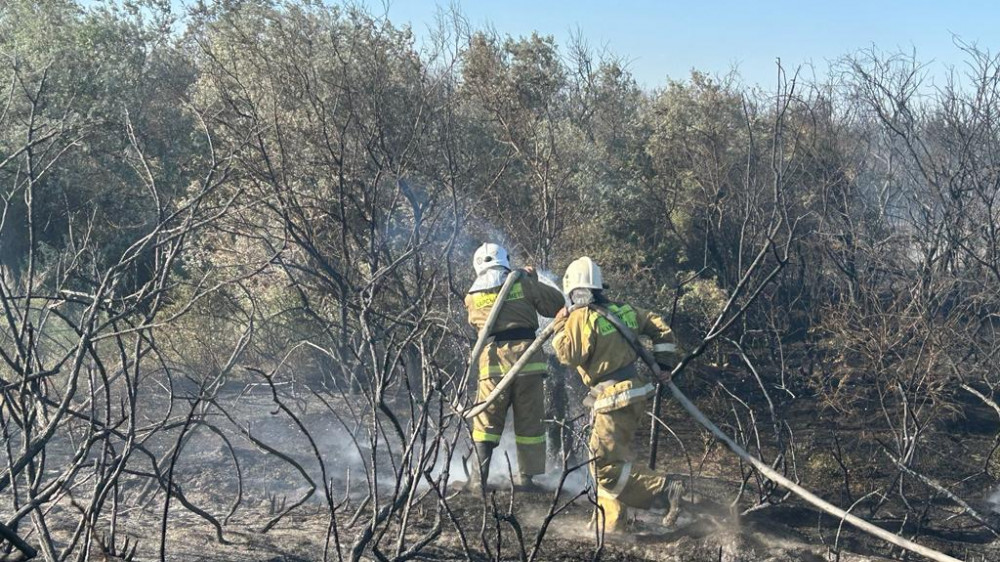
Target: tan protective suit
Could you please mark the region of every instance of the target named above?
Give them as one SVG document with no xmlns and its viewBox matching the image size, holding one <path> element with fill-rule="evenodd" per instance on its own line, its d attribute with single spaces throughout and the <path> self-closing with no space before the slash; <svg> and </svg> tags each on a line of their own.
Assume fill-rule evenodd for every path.
<svg viewBox="0 0 1000 562">
<path fill-rule="evenodd" d="M 473 421 L 473 440 L 477 442 L 499 443 L 504 428 L 507 410 L 512 406 L 519 472 L 528 476 L 545 473 L 545 434 L 542 421 L 544 413 L 544 396 L 542 375 L 546 373 L 546 362 L 543 351 L 539 350 L 524 367 L 511 386 L 491 404 Z M 527 329 L 533 332 L 538 328 L 537 315 L 552 317 L 564 306 L 564 298 L 561 292 L 540 282 L 534 272 L 525 272 L 521 279 L 514 284 L 492 330 L 492 335 L 515 329 Z M 530 345 L 533 338 L 514 341 L 489 342 L 480 356 L 477 402 L 484 400 L 511 366 L 515 363 Z M 478 330 L 484 325 L 496 300 L 500 287 L 467 294 L 465 300 L 470 324 Z"/>
<path fill-rule="evenodd" d="M 618 531 L 625 520 L 626 506 L 644 509 L 650 508 L 655 499 L 667 492 L 667 478 L 637 464 L 633 444 L 636 432 L 645 421 L 649 400 L 655 392 L 655 386 L 647 377 L 639 375 L 635 368 L 636 353 L 614 326 L 596 312 L 587 308 L 579 308 L 570 313 L 561 332 L 556 335 L 553 343 L 558 359 L 563 363 L 576 368 L 584 383 L 591 388 L 590 397 L 593 401 L 593 427 L 588 445 L 595 460 L 591 470 L 598 487 L 598 503 L 604 510 L 606 531 Z M 674 336 L 666 322 L 659 315 L 625 304 L 611 304 L 606 307 L 639 335 L 646 335 L 652 339 L 654 355 L 658 363 L 667 364 L 677 352 Z"/>
</svg>

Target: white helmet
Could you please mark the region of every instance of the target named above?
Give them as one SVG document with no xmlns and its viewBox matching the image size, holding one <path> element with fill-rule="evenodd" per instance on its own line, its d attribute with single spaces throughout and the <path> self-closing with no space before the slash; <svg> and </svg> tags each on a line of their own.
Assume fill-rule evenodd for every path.
<svg viewBox="0 0 1000 562">
<path fill-rule="evenodd" d="M 480 275 L 489 269 L 496 267 L 510 268 L 508 253 L 505 248 L 497 244 L 491 243 L 485 243 L 476 250 L 473 264 L 476 274 Z"/>
<path fill-rule="evenodd" d="M 568 266 L 563 279 L 563 292 L 568 295 L 575 289 L 581 288 L 594 289 L 603 289 L 603 281 L 601 271 L 598 265 L 593 262 L 589 257 L 581 257 L 574 261 Z"/>
</svg>

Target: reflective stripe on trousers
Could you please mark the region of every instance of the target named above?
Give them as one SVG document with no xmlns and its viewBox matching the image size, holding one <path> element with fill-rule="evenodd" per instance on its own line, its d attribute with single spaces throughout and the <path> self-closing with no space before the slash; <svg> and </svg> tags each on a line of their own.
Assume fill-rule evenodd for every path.
<svg viewBox="0 0 1000 562">
<path fill-rule="evenodd" d="M 490 433 L 484 431 L 478 430 L 473 430 L 472 437 L 474 442 L 484 442 L 499 443 L 502 435 Z"/>
<path fill-rule="evenodd" d="M 614 486 L 610 489 L 604 489 L 612 498 L 617 498 L 622 492 L 627 484 L 632 472 L 632 462 L 627 462 L 622 467 L 621 472 Z"/>
</svg>

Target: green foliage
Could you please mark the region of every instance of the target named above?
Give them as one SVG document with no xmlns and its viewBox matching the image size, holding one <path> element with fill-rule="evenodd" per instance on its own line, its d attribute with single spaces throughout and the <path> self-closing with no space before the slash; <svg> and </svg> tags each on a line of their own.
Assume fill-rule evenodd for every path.
<svg viewBox="0 0 1000 562">
<path fill-rule="evenodd" d="M 681 286 L 682 293 L 677 302 L 677 320 L 680 325 L 686 326 L 690 334 L 694 334 L 696 340 L 705 336 L 723 310 L 729 296 L 717 284 L 715 279 L 707 279 L 695 278 L 688 283 Z M 681 277 L 680 283 L 689 278 L 693 277 L 692 272 L 683 272 L 678 276 Z"/>
<path fill-rule="evenodd" d="M 601 265 L 612 296 L 668 315 L 685 348 L 696 348 L 734 294 L 728 333 L 708 350 L 717 359 L 745 356 L 711 382 L 716 407 L 734 416 L 742 438 L 787 452 L 782 415 L 792 406 L 838 412 L 867 425 L 906 459 L 959 413 L 954 388 L 996 389 L 1000 350 L 1000 225 L 997 61 L 972 50 L 973 91 L 941 90 L 933 100 L 917 99 L 911 60 L 849 60 L 838 86 L 784 82 L 772 93 L 748 89 L 735 78 L 695 73 L 651 92 L 640 88 L 619 59 L 534 34 L 513 38 L 457 26 L 429 42 L 360 8 L 312 1 L 226 1 L 199 3 L 177 20 L 166 0 L 79 5 L 69 0 L 9 0 L 0 17 L 0 301 L 16 311 L 3 316 L 1 369 L 31 378 L 67 349 L 80 348 L 52 366 L 51 380 L 64 384 L 70 359 L 81 356 L 130 374 L 149 363 L 205 381 L 273 370 L 282 377 L 371 389 L 368 406 L 385 409 L 390 390 L 418 397 L 411 405 L 456 396 L 470 335 L 462 308 L 472 250 L 484 240 L 505 242 L 518 264 L 561 271 L 572 259 L 588 254 Z M 817 452 L 800 464 L 826 482 L 860 465 L 875 483 L 887 473 L 877 453 L 862 459 Z M 742 422 L 748 409 L 755 424 L 775 426 L 775 444 Z M 844 485 L 848 495 L 896 487 L 892 477 L 876 486 Z M 76 329 L 91 305 L 96 338 Z M 988 474 L 997 474 L 997 454 L 985 461 Z M 37 352 L 7 351 L 15 340 Z M 773 280 L 758 273 L 784 268 Z M 797 461 L 776 455 L 773 466 Z"/>
<path fill-rule="evenodd" d="M 158 31 L 140 12 L 112 5 L 86 11 L 69 1 L 26 2 L 12 1 L 0 13 L 0 51 L 10 63 L 0 67 L 0 80 L 7 88 L 9 103 L 0 137 L 0 155 L 14 155 L 0 171 L 5 197 L 12 207 L 0 236 L 5 250 L 0 261 L 10 264 L 23 263 L 28 250 L 25 170 L 29 153 L 34 159 L 32 199 L 37 241 L 58 248 L 71 244 L 70 233 L 90 235 L 106 259 L 115 259 L 161 214 L 170 210 L 172 200 L 194 179 L 192 156 L 199 148 L 194 119 L 183 107 L 184 93 L 193 76 L 189 63 L 163 46 Z M 162 208 L 147 196 L 154 182 Z"/>
</svg>

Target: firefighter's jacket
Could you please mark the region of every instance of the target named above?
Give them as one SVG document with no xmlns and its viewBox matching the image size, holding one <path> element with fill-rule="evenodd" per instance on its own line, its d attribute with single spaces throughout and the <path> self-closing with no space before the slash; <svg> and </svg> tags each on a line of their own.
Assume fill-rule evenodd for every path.
<svg viewBox="0 0 1000 562">
<path fill-rule="evenodd" d="M 538 327 L 538 315 L 553 317 L 564 305 L 565 301 L 561 292 L 539 281 L 536 274 L 522 272 L 522 276 L 511 288 L 490 335 L 499 335 L 510 330 L 527 329 L 533 333 Z M 484 348 L 479 361 L 479 379 L 502 376 L 519 358 L 530 345 L 533 337 L 512 341 L 489 341 Z M 465 298 L 469 323 L 479 331 L 484 325 L 495 303 L 500 290 L 499 286 L 487 290 L 468 293 Z M 538 350 L 530 359 L 520 373 L 524 375 L 546 373 L 546 364 L 543 350 Z"/>
<path fill-rule="evenodd" d="M 584 307 L 572 311 L 566 319 L 564 327 L 555 337 L 553 345 L 557 358 L 563 363 L 575 368 L 585 384 L 598 392 L 593 394 L 598 401 L 595 406 L 607 410 L 619 408 L 631 403 L 631 398 L 644 398 L 653 387 L 646 388 L 648 381 L 627 371 L 637 359 L 637 355 L 628 342 L 611 323 L 594 310 Z M 652 340 L 654 356 L 660 365 L 669 364 L 677 350 L 676 342 L 672 331 L 665 320 L 657 314 L 626 304 L 610 304 L 606 307 L 638 335 L 648 336 Z M 601 398 L 609 398 L 610 402 L 601 403 Z"/>
</svg>

